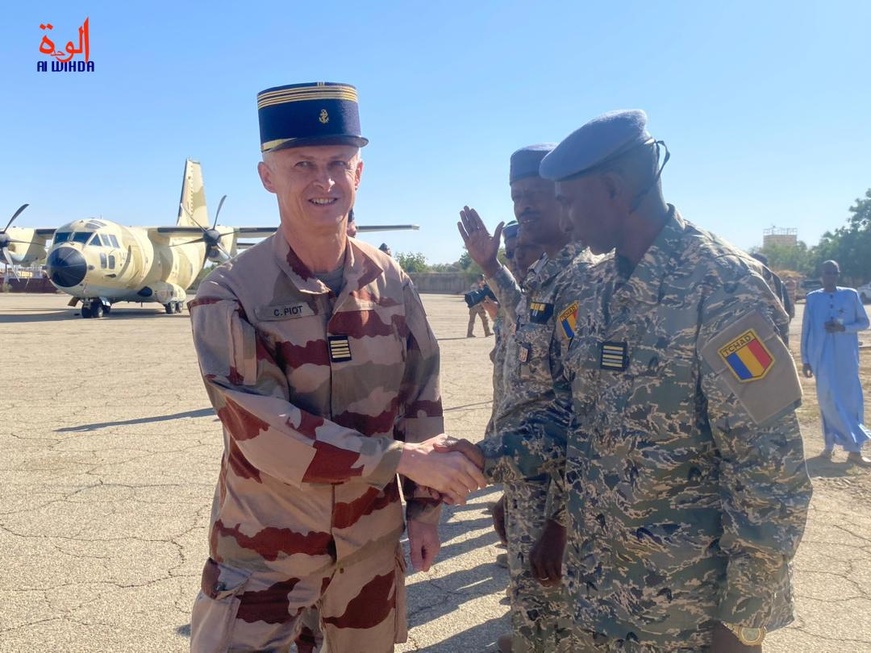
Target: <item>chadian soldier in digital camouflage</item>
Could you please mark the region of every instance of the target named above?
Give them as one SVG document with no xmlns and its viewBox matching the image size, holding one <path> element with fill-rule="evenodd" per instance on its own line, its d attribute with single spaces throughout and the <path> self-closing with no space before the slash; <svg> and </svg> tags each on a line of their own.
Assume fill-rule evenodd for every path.
<svg viewBox="0 0 871 653">
<path fill-rule="evenodd" d="M 561 428 L 548 419 L 527 423 L 527 431 L 504 443 L 504 457 L 527 466 L 525 474 L 563 464 L 569 525 L 565 562 L 575 629 L 588 638 L 585 650 L 612 653 L 741 653 L 760 651 L 767 631 L 789 624 L 793 616 L 790 566 L 804 531 L 811 492 L 795 410 L 802 396 L 793 360 L 779 334 L 788 317 L 764 279 L 760 265 L 743 252 L 683 219 L 662 197 L 659 156 L 664 144 L 649 137 L 643 111 L 605 113 L 569 136 L 542 161 L 540 174 L 556 181 L 557 197 L 568 213 L 574 232 L 595 254 L 616 253 L 568 280 L 557 296 L 555 338 L 563 340 L 563 379 L 554 388 L 555 403 L 573 406 L 573 426 L 567 442 Z M 485 468 L 499 463 L 463 440 L 455 445 Z"/>
<path fill-rule="evenodd" d="M 506 339 L 501 393 L 488 432 L 480 445 L 487 456 L 501 456 L 503 439 L 510 439 L 538 411 L 547 410 L 553 398 L 554 377 L 561 372 L 550 363 L 561 360 L 550 352 L 555 315 L 553 302 L 565 270 L 571 266 L 582 267 L 590 262 L 589 253 L 564 230 L 552 183 L 539 177 L 538 166 L 553 145 L 536 145 L 520 149 L 511 155 L 509 179 L 514 210 L 523 239 L 538 243 L 545 252 L 531 268 L 520 286 L 510 271 L 496 260 L 502 224 L 491 237 L 478 213 L 466 206 L 461 213 L 460 233 L 472 258 L 481 266 L 502 306 L 513 306 L 517 327 Z M 490 480 L 504 482 L 505 518 L 509 565 L 512 631 L 510 646 L 506 640 L 499 641 L 500 650 L 516 653 L 547 653 L 579 650 L 574 641 L 562 578 L 561 560 L 565 542 L 565 523 L 548 512 L 551 506 L 561 509 L 565 499 L 549 497 L 557 488 L 547 474 L 519 475 L 519 466 L 506 461 L 497 468 L 491 468 Z M 552 420 L 553 428 L 569 429 L 567 411 L 550 412 L 540 418 Z"/>
<path fill-rule="evenodd" d="M 615 250 L 615 256 L 579 273 L 561 292 L 555 338 L 564 341 L 564 382 L 556 394 L 571 397 L 575 422 L 564 459 L 570 522 L 566 564 L 576 626 L 594 636 L 598 650 L 653 653 L 680 651 L 757 651 L 767 632 L 793 620 L 790 565 L 803 534 L 811 493 L 796 410 L 802 396 L 793 359 L 779 334 L 789 318 L 762 276 L 761 267 L 745 253 L 685 220 L 662 196 L 660 154 L 664 144 L 648 135 L 643 111 L 605 113 L 570 135 L 541 162 L 541 175 L 552 180 L 576 232 L 595 254 Z"/>
<path fill-rule="evenodd" d="M 210 520 L 209 550 L 191 620 L 191 650 L 200 653 L 234 650 L 288 650 L 307 616 L 316 614 L 330 652 L 389 651 L 406 637 L 404 554 L 398 542 L 405 526 L 397 474 L 402 475 L 411 558 L 416 568 L 428 569 L 438 551 L 438 503 L 426 486 L 462 504 L 468 492 L 486 483 L 476 467 L 460 454 L 432 450 L 443 429 L 438 347 L 410 279 L 388 255 L 347 235 L 347 218 L 364 168 L 358 150 L 368 142 L 360 135 L 355 88 L 345 84 L 319 83 L 276 87 L 257 94 L 263 159 L 258 168 L 263 187 L 277 196 L 281 224 L 275 234 L 218 268 L 203 282 L 190 306 L 194 341 L 206 390 L 222 424 L 225 444 Z"/>
</svg>

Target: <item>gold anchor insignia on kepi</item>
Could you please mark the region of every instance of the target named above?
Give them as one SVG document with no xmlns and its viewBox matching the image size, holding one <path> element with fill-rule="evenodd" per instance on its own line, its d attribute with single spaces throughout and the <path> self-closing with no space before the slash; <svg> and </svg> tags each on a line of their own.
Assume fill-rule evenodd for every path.
<svg viewBox="0 0 871 653">
<path fill-rule="evenodd" d="M 319 116 L 319 120 L 322 124 L 326 124 L 330 121 L 329 115 L 326 109 L 321 109 Z"/>
</svg>

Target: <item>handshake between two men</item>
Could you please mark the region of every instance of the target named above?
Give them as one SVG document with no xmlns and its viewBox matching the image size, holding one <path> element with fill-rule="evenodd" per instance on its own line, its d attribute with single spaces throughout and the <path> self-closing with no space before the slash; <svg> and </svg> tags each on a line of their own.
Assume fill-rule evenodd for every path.
<svg viewBox="0 0 871 653">
<path fill-rule="evenodd" d="M 464 505 L 470 492 L 486 487 L 488 483 L 482 472 L 484 465 L 483 455 L 478 447 L 466 440 L 460 440 L 443 434 L 434 437 L 419 443 L 405 443 L 397 471 L 415 482 L 420 486 L 432 490 L 440 499 L 449 504 Z"/>
<path fill-rule="evenodd" d="M 419 443 L 405 443 L 397 472 L 430 490 L 432 497 L 450 505 L 464 505 L 469 492 L 486 487 L 488 483 L 482 472 L 484 465 L 484 457 L 481 449 L 469 441 L 442 434 Z M 543 586 L 554 587 L 561 583 L 563 554 L 566 543 L 566 531 L 563 526 L 551 520 L 547 520 L 542 533 L 531 550 L 529 563 L 535 577 Z M 412 562 L 416 569 L 427 571 L 438 550 L 437 536 L 430 532 L 423 532 L 430 527 L 409 520 L 408 525 Z M 506 541 L 503 511 L 501 519 L 494 516 L 494 525 L 501 540 Z"/>
</svg>

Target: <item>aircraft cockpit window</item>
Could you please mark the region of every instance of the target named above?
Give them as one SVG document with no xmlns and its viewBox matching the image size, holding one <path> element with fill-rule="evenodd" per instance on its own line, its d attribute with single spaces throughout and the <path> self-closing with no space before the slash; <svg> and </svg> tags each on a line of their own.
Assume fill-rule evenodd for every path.
<svg viewBox="0 0 871 653">
<path fill-rule="evenodd" d="M 111 246 L 115 248 L 120 248 L 119 243 L 115 235 L 113 234 L 109 234 L 108 236 L 109 240 L 110 238 Z"/>
<path fill-rule="evenodd" d="M 87 232 L 75 232 L 72 236 L 71 241 L 84 244 L 87 243 L 92 234 Z"/>
<path fill-rule="evenodd" d="M 58 231 L 54 235 L 53 239 L 55 243 L 65 242 L 71 239 L 73 233 L 69 232 L 63 232 Z"/>
<path fill-rule="evenodd" d="M 99 236 L 100 244 L 105 247 L 110 247 L 112 246 L 109 238 L 108 235 L 103 234 L 99 234 Z"/>
</svg>

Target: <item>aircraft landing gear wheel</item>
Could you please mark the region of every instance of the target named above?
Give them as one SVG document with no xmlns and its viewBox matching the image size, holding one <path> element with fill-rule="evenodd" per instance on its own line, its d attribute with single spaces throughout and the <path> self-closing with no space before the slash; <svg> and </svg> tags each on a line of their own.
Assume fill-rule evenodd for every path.
<svg viewBox="0 0 871 653">
<path fill-rule="evenodd" d="M 171 314 L 174 312 L 173 307 L 173 302 L 168 302 L 168 303 L 164 305 L 165 311 L 167 314 Z"/>
<path fill-rule="evenodd" d="M 91 317 L 99 319 L 103 317 L 104 311 L 104 306 L 99 302 L 92 304 L 91 309 Z"/>
<path fill-rule="evenodd" d="M 181 314 L 183 311 L 184 307 L 184 303 L 180 301 L 176 303 L 175 313 Z"/>
<path fill-rule="evenodd" d="M 81 314 L 82 318 L 91 318 L 92 315 L 91 310 L 89 306 L 82 306 L 81 310 Z"/>
<path fill-rule="evenodd" d="M 107 315 L 109 315 L 111 311 L 111 305 L 104 305 L 103 308 L 104 313 Z"/>
</svg>

